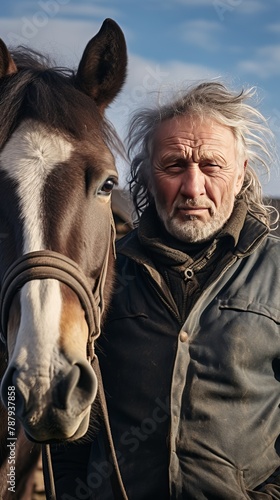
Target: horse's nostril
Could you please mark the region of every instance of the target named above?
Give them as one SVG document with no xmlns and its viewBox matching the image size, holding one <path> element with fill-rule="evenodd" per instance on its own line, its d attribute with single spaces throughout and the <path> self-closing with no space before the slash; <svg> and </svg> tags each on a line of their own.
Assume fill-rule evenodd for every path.
<svg viewBox="0 0 280 500">
<path fill-rule="evenodd" d="M 71 408 L 74 414 L 77 409 L 80 412 L 91 404 L 92 404 L 96 396 L 97 388 L 97 380 L 95 374 L 90 365 L 86 361 L 73 365 L 70 371 L 57 385 L 54 391 L 53 400 L 56 407 L 63 410 Z"/>
<path fill-rule="evenodd" d="M 54 393 L 54 403 L 56 407 L 63 410 L 67 408 L 67 401 L 70 395 L 73 391 L 78 382 L 79 378 L 79 371 L 78 367 L 74 366 L 73 367 L 67 376 L 63 377 L 59 382 L 55 388 Z"/>
</svg>

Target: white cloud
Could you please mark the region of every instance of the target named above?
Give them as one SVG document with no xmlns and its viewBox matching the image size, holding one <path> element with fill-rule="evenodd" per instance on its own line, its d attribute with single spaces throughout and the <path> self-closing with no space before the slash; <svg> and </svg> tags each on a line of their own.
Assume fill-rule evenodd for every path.
<svg viewBox="0 0 280 500">
<path fill-rule="evenodd" d="M 225 30 L 220 23 L 206 20 L 204 19 L 197 19 L 185 22 L 179 32 L 182 33 L 182 39 L 190 44 L 197 45 L 195 46 L 201 47 L 206 50 L 214 50 L 218 48 L 219 44 L 218 35 Z"/>
<path fill-rule="evenodd" d="M 245 72 L 253 74 L 263 79 L 267 79 L 276 76 L 280 76 L 280 45 L 270 45 L 268 46 L 262 47 L 257 50 L 253 59 L 249 60 L 245 60 L 241 61 L 238 65 L 238 69 L 239 69 Z"/>
<path fill-rule="evenodd" d="M 279 34 L 280 32 L 280 23 L 274 23 L 267 26 L 267 31 L 271 31 L 269 32 L 274 33 Z"/>
<path fill-rule="evenodd" d="M 227 4 L 234 6 L 236 11 L 240 12 L 242 14 L 252 15 L 260 13 L 262 11 L 267 10 L 268 7 L 269 9 L 269 4 L 264 2 L 260 0 L 227 0 Z"/>
</svg>

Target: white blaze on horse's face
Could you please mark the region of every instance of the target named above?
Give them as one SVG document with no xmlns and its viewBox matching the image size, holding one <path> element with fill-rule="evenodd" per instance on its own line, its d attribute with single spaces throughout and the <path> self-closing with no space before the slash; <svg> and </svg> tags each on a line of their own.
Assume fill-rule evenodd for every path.
<svg viewBox="0 0 280 500">
<path fill-rule="evenodd" d="M 73 146 L 62 137 L 50 132 L 44 125 L 28 120 L 20 125 L 4 148 L 0 155 L 1 167 L 7 174 L 10 178 L 16 182 L 21 214 L 24 225 L 23 230 L 23 253 L 42 249 L 44 246 L 42 230 L 43 225 L 43 221 L 39 219 L 42 196 L 45 181 L 56 165 L 69 160 Z"/>
</svg>

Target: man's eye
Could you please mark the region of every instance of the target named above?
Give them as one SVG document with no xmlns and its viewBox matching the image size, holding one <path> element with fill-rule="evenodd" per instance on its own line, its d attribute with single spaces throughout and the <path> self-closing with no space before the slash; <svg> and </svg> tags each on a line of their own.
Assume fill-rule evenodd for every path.
<svg viewBox="0 0 280 500">
<path fill-rule="evenodd" d="M 109 195 L 112 191 L 117 182 L 116 180 L 112 178 L 108 178 L 99 189 L 98 192 L 99 195 Z"/>
<path fill-rule="evenodd" d="M 166 166 L 165 170 L 168 172 L 172 173 L 173 172 L 178 172 L 182 171 L 183 167 L 182 165 L 175 163 L 177 164 L 173 164 Z"/>
</svg>

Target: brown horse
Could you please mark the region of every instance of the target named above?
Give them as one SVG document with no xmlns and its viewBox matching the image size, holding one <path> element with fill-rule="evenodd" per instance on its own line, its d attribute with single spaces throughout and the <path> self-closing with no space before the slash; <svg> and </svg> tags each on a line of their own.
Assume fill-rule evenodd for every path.
<svg viewBox="0 0 280 500">
<path fill-rule="evenodd" d="M 1 347 L 1 397 L 7 410 L 1 408 L 0 453 L 0 498 L 24 499 L 24 478 L 36 463 L 39 447 L 30 441 L 24 441 L 18 421 L 28 438 L 35 443 L 77 440 L 87 432 L 91 408 L 97 393 L 97 378 L 88 360 L 94 357 L 93 342 L 100 331 L 100 320 L 109 299 L 113 270 L 113 231 L 110 194 L 117 181 L 117 174 L 112 150 L 119 147 L 117 138 L 104 116 L 104 111 L 120 91 L 125 79 L 127 58 L 125 41 L 119 26 L 113 20 L 105 20 L 97 35 L 88 43 L 76 71 L 51 67 L 46 57 L 22 48 L 10 53 L 5 44 L 0 40 L 0 277 L 1 286 L 0 315 L 2 340 Z M 24 450 L 26 461 L 18 460 Z"/>
</svg>

